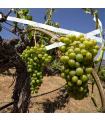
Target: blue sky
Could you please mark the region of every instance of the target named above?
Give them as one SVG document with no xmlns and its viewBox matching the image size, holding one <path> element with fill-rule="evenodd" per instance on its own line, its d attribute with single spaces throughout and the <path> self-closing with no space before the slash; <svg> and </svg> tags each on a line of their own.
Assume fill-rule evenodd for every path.
<svg viewBox="0 0 105 120">
<path fill-rule="evenodd" d="M 71 30 L 73 30 L 84 33 L 87 33 L 92 31 L 95 30 L 95 22 L 93 20 L 93 16 L 89 14 L 87 14 L 80 8 L 54 8 L 56 12 L 54 13 L 52 18 L 52 22 L 58 22 L 60 24 L 60 28 Z M 30 15 L 34 16 L 33 17 L 33 20 L 38 22 L 41 23 L 45 23 L 44 16 L 44 11 L 46 11 L 46 9 L 44 8 L 28 8 L 30 11 Z M 102 23 L 103 29 L 105 28 L 104 19 L 105 21 L 105 8 L 98 8 L 98 10 L 99 18 Z M 0 36 L 5 39 L 9 39 L 15 36 L 14 34 L 7 31 L 3 29 L 1 33 L 0 31 Z M 1 11 L 5 14 L 7 14 L 9 10 L 9 8 L 0 8 L 0 12 Z M 11 29 L 10 26 L 9 26 L 4 23 L 2 23 L 2 24 L 10 29 Z M 14 16 L 15 17 L 14 13 L 12 12 L 10 15 L 10 16 Z M 105 60 L 105 56 L 104 54 L 104 58 Z"/>
</svg>

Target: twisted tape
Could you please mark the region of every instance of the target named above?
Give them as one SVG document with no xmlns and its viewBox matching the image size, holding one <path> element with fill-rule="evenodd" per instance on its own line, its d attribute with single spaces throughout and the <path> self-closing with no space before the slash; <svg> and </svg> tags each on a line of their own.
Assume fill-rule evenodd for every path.
<svg viewBox="0 0 105 120">
<path fill-rule="evenodd" d="M 34 22 L 35 21 L 26 20 L 14 17 L 8 16 L 7 19 L 8 20 L 22 23 L 32 25 L 33 26 L 42 28 L 48 30 L 58 33 L 57 32 L 64 34 L 71 35 L 73 34 L 77 36 L 81 34 L 84 34 L 85 38 L 89 38 L 94 40 L 98 40 L 96 41 L 102 43 L 103 41 L 101 38 L 93 36 L 96 34 L 99 34 L 101 31 L 98 29 L 86 34 L 75 31 L 65 30 L 67 29 L 58 28 L 51 26 L 40 23 Z M 66 44 L 63 44 L 65 43 L 59 42 L 57 43 L 56 43 L 46 46 L 46 49 L 49 50 L 54 48 L 59 47 Z M 99 23 L 101 27 L 102 25 L 101 20 Z M 1 14 L 0 17 L 1 19 Z"/>
</svg>

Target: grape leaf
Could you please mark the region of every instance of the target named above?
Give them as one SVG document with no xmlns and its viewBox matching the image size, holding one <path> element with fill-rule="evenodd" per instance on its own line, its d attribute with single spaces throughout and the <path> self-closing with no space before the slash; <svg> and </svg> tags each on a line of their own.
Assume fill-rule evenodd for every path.
<svg viewBox="0 0 105 120">
<path fill-rule="evenodd" d="M 92 15 L 94 14 L 94 8 L 90 8 Z"/>
<path fill-rule="evenodd" d="M 90 14 L 91 13 L 90 9 L 86 8 L 81 8 L 87 13 L 85 14 Z"/>
<path fill-rule="evenodd" d="M 33 20 L 32 16 L 28 16 L 28 20 L 32 20 L 31 21 Z"/>
<path fill-rule="evenodd" d="M 86 11 L 85 10 L 86 14 L 90 14 L 92 12 L 88 11 Z"/>
<path fill-rule="evenodd" d="M 28 15 L 30 11 L 31 10 L 26 9 L 22 9 L 24 16 Z"/>
<path fill-rule="evenodd" d="M 45 14 L 44 19 L 46 22 L 46 16 Z"/>
</svg>

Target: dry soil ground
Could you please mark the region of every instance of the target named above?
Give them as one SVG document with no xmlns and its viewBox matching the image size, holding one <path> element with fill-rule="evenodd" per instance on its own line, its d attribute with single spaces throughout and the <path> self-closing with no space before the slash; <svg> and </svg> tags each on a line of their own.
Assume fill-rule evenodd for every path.
<svg viewBox="0 0 105 120">
<path fill-rule="evenodd" d="M 89 97 L 82 100 L 74 100 L 74 99 L 69 97 L 67 98 L 62 98 L 63 92 L 64 94 L 65 89 L 63 88 L 59 90 L 46 95 L 34 98 L 31 99 L 29 107 L 29 113 L 98 113 L 98 112 L 91 99 L 91 85 L 89 85 L 89 88 L 90 92 Z M 12 97 L 13 90 L 15 83 L 11 86 L 13 87 L 8 88 L 11 84 L 13 80 L 13 77 L 11 76 L 0 74 L 0 107 L 12 101 L 11 97 Z M 64 85 L 65 84 L 65 80 L 58 76 L 53 76 L 55 77 L 44 77 L 43 79 L 43 83 L 38 93 L 39 94 L 51 91 Z M 97 104 L 100 109 L 101 105 L 101 101 L 99 95 L 98 90 L 95 84 L 94 86 L 94 96 Z M 12 111 L 13 107 L 14 106 L 10 106 L 0 111 L 0 113 L 10 113 Z M 14 72 L 14 70 L 11 70 L 11 72 Z M 35 95 L 37 94 L 32 94 Z"/>
</svg>

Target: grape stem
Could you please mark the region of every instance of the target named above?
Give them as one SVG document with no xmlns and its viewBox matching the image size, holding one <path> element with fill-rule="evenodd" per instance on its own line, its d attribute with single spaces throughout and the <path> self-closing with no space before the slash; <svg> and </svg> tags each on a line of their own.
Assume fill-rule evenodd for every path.
<svg viewBox="0 0 105 120">
<path fill-rule="evenodd" d="M 91 98 L 91 99 L 93 102 L 98 112 L 102 112 L 101 111 L 98 107 L 95 101 L 95 99 L 93 95 L 94 85 L 95 82 L 94 81 L 91 83 L 92 87 Z"/>
<path fill-rule="evenodd" d="M 93 96 L 93 94 L 91 94 L 91 98 L 98 112 L 102 112 L 101 111 L 98 107 Z"/>
<path fill-rule="evenodd" d="M 100 60 L 102 60 L 104 52 L 104 44 L 103 42 L 101 49 L 100 56 L 99 54 L 98 58 L 95 58 L 97 59 L 93 62 L 97 64 Z"/>
</svg>

